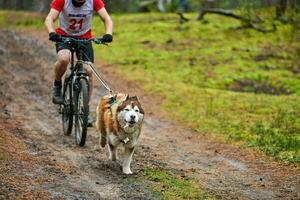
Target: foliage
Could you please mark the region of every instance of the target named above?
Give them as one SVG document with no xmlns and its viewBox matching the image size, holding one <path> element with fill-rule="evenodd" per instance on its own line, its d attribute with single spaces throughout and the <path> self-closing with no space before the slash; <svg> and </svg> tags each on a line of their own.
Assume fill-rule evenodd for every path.
<svg viewBox="0 0 300 200">
<path fill-rule="evenodd" d="M 257 121 L 250 129 L 251 133 L 253 134 L 254 140 L 251 140 L 250 145 L 258 146 L 264 151 L 274 156 L 277 156 L 282 159 L 285 160 L 300 162 L 299 148 L 300 146 L 300 134 L 299 136 L 300 128 L 300 114 L 293 111 L 287 111 L 279 110 L 272 118 L 269 124 L 265 124 L 261 121 Z"/>
<path fill-rule="evenodd" d="M 233 125 L 234 124 L 225 124 L 231 127 L 225 127 L 226 129 L 230 129 L 230 133 L 227 136 L 228 139 L 237 141 L 243 139 L 245 140 L 244 146 L 249 146 L 247 147 L 255 146 L 268 154 L 276 157 L 282 160 L 297 162 L 300 162 L 300 156 L 299 152 L 300 142 L 300 114 L 294 110 L 290 110 L 288 111 L 279 109 L 277 112 L 272 115 L 270 120 L 268 121 L 259 120 L 254 122 L 249 128 L 246 127 L 241 123 Z"/>
<path fill-rule="evenodd" d="M 143 175 L 147 177 L 151 182 L 152 180 L 153 189 L 154 191 L 162 194 L 163 198 L 163 199 L 170 200 L 191 199 L 195 199 L 199 200 L 204 199 L 211 199 L 206 197 L 205 197 L 198 187 L 188 179 L 186 178 L 179 177 L 175 177 L 175 175 L 171 174 L 171 172 L 160 169 L 155 169 L 147 168 L 145 169 L 144 170 Z"/>
<path fill-rule="evenodd" d="M 254 6 L 256 2 L 257 1 L 255 1 L 239 0 L 240 7 L 242 11 L 245 15 L 247 19 L 251 19 L 251 18 L 253 15 L 254 10 Z"/>
<path fill-rule="evenodd" d="M 21 27 L 40 28 L 44 28 L 43 22 L 45 18 L 45 15 L 36 13 L 25 12 L 19 11 L 13 11 L 15 12 L 9 11 L 0 11 L 0 27 L 4 28 Z"/>
<path fill-rule="evenodd" d="M 247 7 L 250 3 L 257 8 L 268 6 L 268 7 L 273 6 L 277 3 L 277 0 L 267 0 L 269 1 L 253 0 L 249 1 L 245 0 L 213 0 L 215 1 L 209 0 L 188 0 L 188 6 L 190 11 L 198 11 L 202 5 L 206 2 L 214 2 L 213 4 L 217 7 L 229 9 L 240 7 Z M 46 12 L 49 10 L 49 6 L 52 0 L 0 0 L 0 9 L 24 10 L 28 10 L 40 12 Z M 111 12 L 138 12 L 141 4 L 149 3 L 155 5 L 157 10 L 157 0 L 102 0 L 105 4 L 107 9 Z M 178 11 L 179 1 L 181 0 L 162 0 L 165 6 L 167 11 Z M 297 4 L 297 0 L 289 0 L 292 5 Z"/>
<path fill-rule="evenodd" d="M 40 12 L 45 12 L 49 10 L 49 6 L 52 0 L 8 0 L 10 1 L 4 0 L 0 0 L 0 8 L 2 9 L 21 10 L 28 10 Z"/>
</svg>

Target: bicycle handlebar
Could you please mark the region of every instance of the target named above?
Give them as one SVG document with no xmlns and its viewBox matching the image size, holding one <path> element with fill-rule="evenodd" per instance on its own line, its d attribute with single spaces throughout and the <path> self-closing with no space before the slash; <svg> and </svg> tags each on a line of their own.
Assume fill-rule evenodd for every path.
<svg viewBox="0 0 300 200">
<path fill-rule="evenodd" d="M 76 39 L 71 37 L 67 37 L 61 36 L 60 38 L 56 40 L 51 40 L 54 42 L 62 42 L 66 44 L 86 44 L 90 42 L 94 42 L 96 44 L 100 44 L 107 45 L 107 43 L 103 41 L 103 38 L 98 38 L 82 39 Z"/>
</svg>

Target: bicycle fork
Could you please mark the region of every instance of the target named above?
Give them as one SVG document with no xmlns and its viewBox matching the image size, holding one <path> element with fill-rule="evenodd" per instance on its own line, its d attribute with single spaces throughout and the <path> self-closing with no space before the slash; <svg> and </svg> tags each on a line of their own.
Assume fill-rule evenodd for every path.
<svg viewBox="0 0 300 200">
<path fill-rule="evenodd" d="M 74 96 L 76 95 L 74 94 L 79 95 L 80 91 L 81 91 L 80 80 L 84 79 L 85 80 L 89 83 L 89 79 L 89 78 L 86 73 L 78 73 L 78 74 L 74 76 L 73 83 L 72 82 L 73 87 L 72 88 L 73 92 L 72 90 L 73 96 L 73 106 L 75 114 L 79 114 L 75 112 L 79 112 L 77 111 L 79 110 L 75 109 L 76 102 L 75 102 L 78 97 Z M 89 84 L 88 85 L 88 90 L 90 86 L 89 85 Z"/>
</svg>

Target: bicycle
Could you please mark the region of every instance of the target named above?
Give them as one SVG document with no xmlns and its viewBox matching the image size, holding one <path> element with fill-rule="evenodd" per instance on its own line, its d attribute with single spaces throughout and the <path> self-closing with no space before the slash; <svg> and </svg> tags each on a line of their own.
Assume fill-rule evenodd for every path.
<svg viewBox="0 0 300 200">
<path fill-rule="evenodd" d="M 73 122 L 75 122 L 74 128 L 75 138 L 76 144 L 80 146 L 84 146 L 86 141 L 88 121 L 89 109 L 89 93 L 88 95 L 89 87 L 89 79 L 83 68 L 83 64 L 91 64 L 82 60 L 84 53 L 86 47 L 83 45 L 93 41 L 96 44 L 102 44 L 106 45 L 106 43 L 102 42 L 102 38 L 82 39 L 77 39 L 69 37 L 62 37 L 55 42 L 62 42 L 70 47 L 71 51 L 71 60 L 69 69 L 69 73 L 66 73 L 64 80 L 63 87 L 63 93 L 64 103 L 60 105 L 60 112 L 62 115 L 62 123 L 64 135 L 71 135 L 73 126 Z M 75 54 L 77 49 L 77 61 L 74 65 L 74 52 Z"/>
</svg>

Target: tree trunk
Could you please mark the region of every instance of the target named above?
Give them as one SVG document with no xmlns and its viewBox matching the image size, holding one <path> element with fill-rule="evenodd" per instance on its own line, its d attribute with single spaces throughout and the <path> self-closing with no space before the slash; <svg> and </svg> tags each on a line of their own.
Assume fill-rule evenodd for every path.
<svg viewBox="0 0 300 200">
<path fill-rule="evenodd" d="M 4 1 L 3 4 L 3 8 L 6 9 L 10 8 L 11 4 L 13 1 Z"/>
<path fill-rule="evenodd" d="M 229 10 L 227 10 L 216 8 L 213 8 L 209 9 L 201 9 L 197 18 L 197 20 L 203 20 L 205 15 L 210 13 L 213 14 L 223 15 L 224 16 L 233 18 L 239 20 L 243 23 L 243 26 L 239 28 L 251 28 L 264 33 L 273 32 L 277 30 L 276 25 L 274 24 L 272 24 L 272 29 L 267 29 L 257 26 L 254 21 L 244 17 L 236 14 Z M 261 22 L 260 19 L 259 21 Z"/>
<path fill-rule="evenodd" d="M 205 9 L 216 8 L 217 6 L 217 1 L 215 0 L 203 0 L 201 4 L 201 9 Z"/>
<path fill-rule="evenodd" d="M 279 19 L 283 19 L 284 17 L 285 12 L 287 7 L 288 1 L 289 0 L 278 0 L 276 7 L 276 18 Z"/>
<path fill-rule="evenodd" d="M 15 7 L 17 10 L 20 10 L 24 9 L 24 1 L 22 0 L 20 0 L 16 2 Z M 27 1 L 28 1 L 29 0 L 27 0 Z"/>
<path fill-rule="evenodd" d="M 291 7 L 291 8 L 297 12 L 299 12 L 300 8 L 300 1 L 298 0 L 290 0 L 289 3 L 289 4 Z"/>
<path fill-rule="evenodd" d="M 48 0 L 33 0 L 33 10 L 41 13 L 48 12 L 50 9 L 50 1 Z"/>
</svg>

